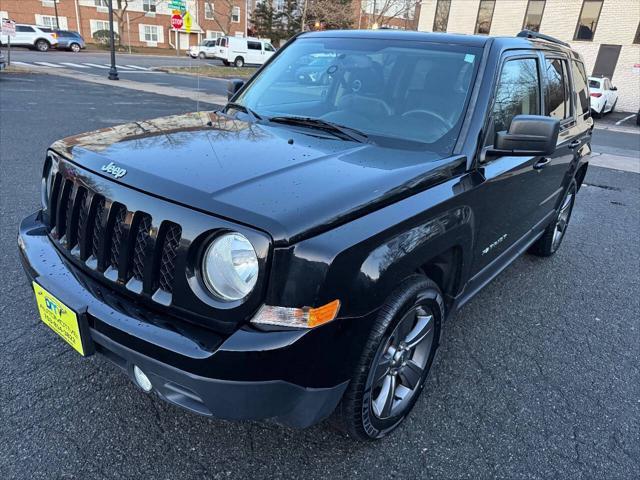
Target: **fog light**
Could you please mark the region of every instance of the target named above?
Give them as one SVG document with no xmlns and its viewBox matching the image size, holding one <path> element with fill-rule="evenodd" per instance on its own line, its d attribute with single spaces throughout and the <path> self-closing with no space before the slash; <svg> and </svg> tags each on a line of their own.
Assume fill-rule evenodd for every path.
<svg viewBox="0 0 640 480">
<path fill-rule="evenodd" d="M 135 364 L 133 370 L 134 374 L 134 378 L 136 383 L 144 392 L 148 393 L 152 390 L 152 386 L 151 382 L 145 373 Z"/>
</svg>

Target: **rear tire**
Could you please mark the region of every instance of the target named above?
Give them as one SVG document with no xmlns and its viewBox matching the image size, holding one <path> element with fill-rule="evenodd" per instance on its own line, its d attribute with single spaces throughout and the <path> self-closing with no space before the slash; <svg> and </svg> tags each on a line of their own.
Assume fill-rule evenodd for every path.
<svg viewBox="0 0 640 480">
<path fill-rule="evenodd" d="M 48 41 L 41 39 L 40 39 L 36 41 L 35 46 L 36 49 L 41 52 L 46 52 L 50 49 L 50 45 Z"/>
<path fill-rule="evenodd" d="M 230 64 L 230 62 L 226 60 L 222 60 L 223 64 L 223 65 L 228 67 Z"/>
<path fill-rule="evenodd" d="M 80 52 L 81 48 L 79 44 L 77 43 L 72 43 L 69 48 L 72 52 L 76 53 Z"/>
<path fill-rule="evenodd" d="M 237 56 L 234 61 L 234 66 L 238 68 L 242 68 L 243 67 L 245 62 L 244 61 L 243 57 Z"/>
<path fill-rule="evenodd" d="M 360 440 L 374 440 L 382 438 L 397 428 L 411 411 L 423 388 L 437 348 L 440 328 L 445 312 L 442 293 L 433 281 L 423 275 L 412 275 L 400 284 L 389 296 L 379 312 L 350 383 L 333 417 L 334 423 L 339 429 Z"/>
<path fill-rule="evenodd" d="M 567 229 L 575 202 L 575 197 L 577 190 L 576 180 L 572 180 L 564 195 L 561 205 L 554 218 L 554 220 L 545 230 L 543 234 L 531 247 L 530 252 L 535 255 L 543 257 L 548 257 L 552 255 L 557 251 L 561 244 Z"/>
</svg>

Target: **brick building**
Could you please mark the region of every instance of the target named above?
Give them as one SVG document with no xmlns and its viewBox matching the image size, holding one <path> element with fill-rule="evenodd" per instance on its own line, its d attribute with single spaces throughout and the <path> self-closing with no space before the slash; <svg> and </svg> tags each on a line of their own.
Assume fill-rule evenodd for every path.
<svg viewBox="0 0 640 480">
<path fill-rule="evenodd" d="M 170 18 L 173 12 L 168 8 L 169 0 L 112 0 L 114 9 L 114 27 L 120 36 L 122 45 L 136 47 L 176 48 L 176 32 L 170 28 Z M 244 36 L 246 32 L 246 0 L 186 0 L 186 6 L 193 19 L 192 31 L 188 34 L 184 28 L 179 33 L 179 48 L 184 50 L 206 38 L 215 38 L 226 34 L 231 35 Z M 88 43 L 94 42 L 93 35 L 98 30 L 108 29 L 108 0 L 57 0 L 57 5 L 59 28 L 79 31 Z M 0 0 L 0 17 L 12 19 L 19 23 L 33 24 L 41 26 L 56 27 L 56 21 L 54 0 Z"/>
<path fill-rule="evenodd" d="M 619 94 L 617 109 L 634 112 L 640 107 L 640 0 L 422 0 L 418 29 L 422 31 L 441 31 L 471 34 L 475 33 L 508 36 L 513 36 L 524 28 L 553 36 L 567 42 L 584 57 L 588 73 L 610 77 Z"/>
</svg>

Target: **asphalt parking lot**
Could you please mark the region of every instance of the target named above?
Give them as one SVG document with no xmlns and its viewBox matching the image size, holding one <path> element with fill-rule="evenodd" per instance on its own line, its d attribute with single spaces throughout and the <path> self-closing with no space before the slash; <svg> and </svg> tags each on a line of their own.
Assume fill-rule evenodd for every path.
<svg viewBox="0 0 640 480">
<path fill-rule="evenodd" d="M 424 394 L 405 425 L 387 439 L 375 444 L 355 443 L 324 424 L 302 431 L 256 422 L 235 423 L 199 417 L 140 393 L 122 373 L 97 355 L 84 360 L 39 321 L 32 290 L 23 273 L 17 254 L 16 233 L 20 219 L 38 207 L 40 171 L 46 147 L 57 138 L 118 123 L 193 110 L 196 102 L 43 75 L 12 74 L 0 78 L 0 280 L 0 310 L 4 333 L 0 341 L 0 479 L 212 478 L 376 478 L 635 479 L 640 469 L 640 213 L 640 174 L 592 167 L 579 194 L 571 223 L 561 250 L 551 260 L 524 256 L 485 289 L 451 321 Z"/>
</svg>

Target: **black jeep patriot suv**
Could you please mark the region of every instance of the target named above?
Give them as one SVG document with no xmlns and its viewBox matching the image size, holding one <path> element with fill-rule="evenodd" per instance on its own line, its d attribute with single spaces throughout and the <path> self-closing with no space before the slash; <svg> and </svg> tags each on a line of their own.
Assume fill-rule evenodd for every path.
<svg viewBox="0 0 640 480">
<path fill-rule="evenodd" d="M 197 413 L 230 419 L 272 419 L 296 427 L 306 427 L 332 415 L 342 428 L 359 439 L 379 439 L 399 425 L 417 401 L 433 361 L 445 320 L 524 251 L 550 257 L 562 243 L 576 195 L 586 173 L 592 125 L 585 70 L 580 56 L 555 39 L 526 31 L 510 38 L 389 31 L 326 31 L 297 35 L 246 83 L 230 82 L 230 101 L 221 111 L 186 114 L 109 128 L 56 141 L 47 152 L 42 180 L 42 209 L 22 221 L 18 241 L 23 264 L 33 286 L 42 320 L 83 355 L 99 352 L 123 369 L 142 390 Z"/>
</svg>

